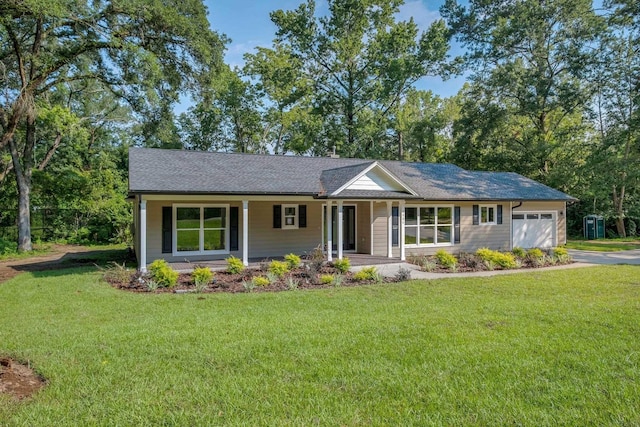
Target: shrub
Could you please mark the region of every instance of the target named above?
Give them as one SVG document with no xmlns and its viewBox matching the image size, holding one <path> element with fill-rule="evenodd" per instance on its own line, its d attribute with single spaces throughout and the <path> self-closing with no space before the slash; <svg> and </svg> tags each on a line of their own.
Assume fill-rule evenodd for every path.
<svg viewBox="0 0 640 427">
<path fill-rule="evenodd" d="M 432 261 L 428 257 L 424 257 L 420 265 L 420 266 L 422 270 L 427 272 L 431 272 L 435 270 L 437 266 L 436 262 Z"/>
<path fill-rule="evenodd" d="M 120 283 L 125 284 L 130 282 L 132 278 L 133 271 L 127 268 L 124 263 L 121 265 L 116 262 L 113 262 L 111 267 L 105 268 L 103 276 L 106 281 L 110 283 Z"/>
<path fill-rule="evenodd" d="M 152 292 L 156 291 L 158 288 L 159 287 L 157 282 L 156 281 L 152 279 L 149 279 L 145 281 L 145 284 L 148 290 Z"/>
<path fill-rule="evenodd" d="M 519 258 L 523 258 L 526 256 L 526 252 L 523 248 L 519 247 L 514 247 L 512 251 L 513 255 Z"/>
<path fill-rule="evenodd" d="M 246 292 L 252 292 L 255 287 L 255 284 L 253 280 L 244 280 L 246 281 L 242 281 L 242 285 Z"/>
<path fill-rule="evenodd" d="M 330 284 L 334 282 L 334 276 L 330 274 L 325 274 L 320 276 L 320 282 L 325 285 Z"/>
<path fill-rule="evenodd" d="M 411 270 L 408 269 L 401 266 L 395 276 L 396 281 L 406 281 L 411 279 Z"/>
<path fill-rule="evenodd" d="M 280 278 L 286 274 L 289 270 L 289 264 L 286 262 L 274 260 L 269 265 L 268 271 L 276 275 Z"/>
<path fill-rule="evenodd" d="M 333 261 L 333 266 L 341 273 L 345 273 L 349 270 L 351 266 L 350 261 L 347 257 Z"/>
<path fill-rule="evenodd" d="M 496 266 L 494 262 L 490 260 L 484 260 L 483 262 L 485 266 L 488 271 L 492 271 L 495 270 L 495 266 Z"/>
<path fill-rule="evenodd" d="M 497 265 L 505 269 L 511 269 L 516 267 L 516 261 L 514 255 L 511 253 L 503 253 L 498 251 L 494 251 L 487 248 L 481 248 L 476 251 L 476 255 L 480 257 L 484 262 L 486 267 L 489 269 L 492 269 L 488 267 Z M 487 264 L 487 261 L 489 261 L 493 264 Z"/>
<path fill-rule="evenodd" d="M 532 248 L 527 251 L 527 257 L 528 257 L 533 260 L 534 259 L 541 259 L 544 257 L 544 253 L 538 248 Z"/>
<path fill-rule="evenodd" d="M 268 279 L 269 283 L 274 283 L 278 281 L 279 277 L 278 275 L 270 271 L 266 273 L 266 278 Z"/>
<path fill-rule="evenodd" d="M 299 284 L 299 282 L 295 279 L 292 277 L 288 277 L 285 283 L 288 290 L 295 290 L 298 288 Z"/>
<path fill-rule="evenodd" d="M 262 287 L 267 286 L 271 283 L 270 282 L 268 278 L 263 276 L 254 276 L 251 281 L 254 287 L 257 286 Z"/>
<path fill-rule="evenodd" d="M 213 279 L 214 274 L 209 268 L 205 267 L 195 267 L 192 276 L 195 284 L 196 292 L 202 292 Z"/>
<path fill-rule="evenodd" d="M 232 274 L 238 274 L 244 271 L 245 267 L 243 263 L 239 258 L 232 256 L 230 256 L 230 257 L 226 259 L 227 265 L 227 272 L 231 273 Z"/>
<path fill-rule="evenodd" d="M 460 265 L 464 265 L 472 269 L 473 269 L 477 268 L 478 264 L 478 257 L 475 255 L 471 253 L 460 253 L 458 257 L 458 260 Z"/>
<path fill-rule="evenodd" d="M 169 266 L 169 264 L 164 260 L 160 259 L 153 262 L 149 267 L 149 272 L 152 279 L 160 286 L 172 288 L 177 284 L 179 273 Z"/>
<path fill-rule="evenodd" d="M 558 257 L 563 256 L 568 256 L 568 250 L 564 247 L 557 247 L 553 249 L 553 252 L 554 256 Z"/>
<path fill-rule="evenodd" d="M 366 267 L 357 272 L 353 277 L 355 281 L 360 281 L 373 280 L 378 281 L 379 279 L 379 275 L 376 268 L 376 267 L 371 266 L 373 267 Z"/>
<path fill-rule="evenodd" d="M 293 269 L 298 268 L 301 264 L 301 258 L 297 255 L 291 253 L 286 255 L 285 256 L 284 258 L 287 263 L 289 267 L 289 269 Z"/>
<path fill-rule="evenodd" d="M 334 276 L 333 286 L 335 287 L 339 287 L 343 285 L 342 284 L 344 280 L 344 276 L 342 274 L 338 274 Z"/>
<path fill-rule="evenodd" d="M 321 246 L 319 245 L 307 255 L 307 258 L 310 262 L 310 269 L 313 271 L 319 271 L 323 266 L 325 261 L 325 257 Z"/>
<path fill-rule="evenodd" d="M 454 255 L 449 253 L 441 249 L 436 252 L 435 256 L 439 263 L 446 268 L 453 269 L 457 266 L 458 260 Z"/>
</svg>

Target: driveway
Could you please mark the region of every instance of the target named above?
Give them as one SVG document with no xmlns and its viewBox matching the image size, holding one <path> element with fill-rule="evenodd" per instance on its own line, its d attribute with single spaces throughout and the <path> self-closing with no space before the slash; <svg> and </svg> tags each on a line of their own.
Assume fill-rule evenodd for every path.
<svg viewBox="0 0 640 427">
<path fill-rule="evenodd" d="M 610 265 L 617 264 L 623 264 L 640 265 L 640 250 L 633 250 L 614 252 L 583 251 L 581 250 L 569 250 L 569 253 L 576 262 L 592 264 L 606 264 Z"/>
</svg>

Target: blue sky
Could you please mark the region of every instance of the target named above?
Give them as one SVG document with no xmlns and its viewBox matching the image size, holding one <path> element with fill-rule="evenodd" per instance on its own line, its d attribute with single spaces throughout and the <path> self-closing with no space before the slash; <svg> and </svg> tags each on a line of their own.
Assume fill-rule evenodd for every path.
<svg viewBox="0 0 640 427">
<path fill-rule="evenodd" d="M 248 52 L 253 52 L 256 46 L 270 47 L 275 34 L 275 27 L 268 16 L 270 12 L 279 9 L 289 10 L 294 9 L 305 0 L 204 0 L 209 12 L 209 22 L 215 31 L 226 34 L 232 41 L 227 46 L 225 60 L 229 65 L 243 67 L 243 55 Z M 426 29 L 432 22 L 440 17 L 438 10 L 444 0 L 429 1 L 417 0 L 406 0 L 399 13 L 398 20 L 408 20 L 411 16 L 421 29 Z M 462 87 L 464 80 L 463 76 L 445 81 L 438 77 L 430 77 L 421 80 L 417 86 L 421 89 L 430 90 L 443 97 L 453 96 Z M 327 10 L 326 0 L 316 0 L 317 9 L 320 14 Z"/>
</svg>

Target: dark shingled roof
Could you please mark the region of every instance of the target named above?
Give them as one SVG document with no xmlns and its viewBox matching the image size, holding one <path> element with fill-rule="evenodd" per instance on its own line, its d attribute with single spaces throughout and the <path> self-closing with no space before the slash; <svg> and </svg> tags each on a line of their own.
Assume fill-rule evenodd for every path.
<svg viewBox="0 0 640 427">
<path fill-rule="evenodd" d="M 129 152 L 129 193 L 254 194 L 267 194 L 308 195 L 316 197 L 325 197 L 341 187 L 372 164 L 373 160 L 315 157 L 260 155 L 137 148 L 131 148 Z M 427 200 L 576 200 L 570 196 L 515 173 L 467 171 L 451 164 L 437 164 L 390 161 L 377 161 L 387 170 L 418 194 L 417 198 Z M 408 192 L 345 190 L 336 197 L 343 198 L 400 198 L 416 198 Z"/>
</svg>

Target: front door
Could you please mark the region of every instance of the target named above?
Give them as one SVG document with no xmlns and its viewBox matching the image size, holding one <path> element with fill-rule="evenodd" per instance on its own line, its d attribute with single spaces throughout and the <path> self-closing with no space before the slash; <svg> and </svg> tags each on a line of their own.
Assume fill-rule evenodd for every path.
<svg viewBox="0 0 640 427">
<path fill-rule="evenodd" d="M 352 205 L 343 205 L 343 251 L 356 251 L 356 207 Z M 337 206 L 332 206 L 332 250 L 337 251 Z M 325 231 L 325 243 L 326 241 L 326 229 Z M 326 216 L 326 205 L 324 209 Z"/>
</svg>

